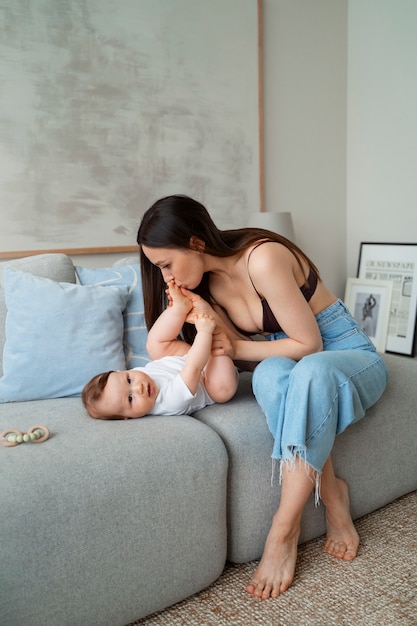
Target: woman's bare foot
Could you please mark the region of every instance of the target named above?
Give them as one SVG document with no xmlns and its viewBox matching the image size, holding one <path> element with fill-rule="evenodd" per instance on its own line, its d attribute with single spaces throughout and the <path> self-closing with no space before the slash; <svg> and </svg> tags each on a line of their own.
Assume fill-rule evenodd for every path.
<svg viewBox="0 0 417 626">
<path fill-rule="evenodd" d="M 351 518 L 348 488 L 346 484 L 342 479 L 336 478 L 337 486 L 337 493 L 333 492 L 331 498 L 323 501 L 326 507 L 326 512 L 327 534 L 324 549 L 331 555 L 337 558 L 350 561 L 356 557 L 360 540 Z"/>
<path fill-rule="evenodd" d="M 283 533 L 279 526 L 278 520 L 274 518 L 273 524 L 267 538 L 264 551 L 260 563 L 251 580 L 246 587 L 246 591 L 250 594 L 263 599 L 276 598 L 282 593 L 286 591 L 293 582 L 296 562 L 299 531 L 298 529 L 287 534 Z"/>
</svg>

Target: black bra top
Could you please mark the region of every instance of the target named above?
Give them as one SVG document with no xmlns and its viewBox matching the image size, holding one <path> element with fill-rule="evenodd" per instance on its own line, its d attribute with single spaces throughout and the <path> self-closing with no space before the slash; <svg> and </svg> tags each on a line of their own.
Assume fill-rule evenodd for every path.
<svg viewBox="0 0 417 626">
<path fill-rule="evenodd" d="M 259 294 L 254 285 L 248 269 L 248 274 L 254 289 L 261 300 L 263 313 L 263 322 L 262 320 L 263 332 L 272 333 L 282 332 L 282 329 L 275 317 L 269 305 L 268 301 Z M 306 301 L 309 302 L 316 289 L 318 280 L 316 274 L 310 269 L 309 275 L 305 283 L 299 288 Z M 251 251 L 248 257 L 247 266 L 248 266 L 250 257 L 253 251 L 259 246 L 268 242 L 264 241 L 257 244 Z M 252 332 L 244 331 L 236 327 L 241 333 L 248 336 L 255 334 Z"/>
</svg>

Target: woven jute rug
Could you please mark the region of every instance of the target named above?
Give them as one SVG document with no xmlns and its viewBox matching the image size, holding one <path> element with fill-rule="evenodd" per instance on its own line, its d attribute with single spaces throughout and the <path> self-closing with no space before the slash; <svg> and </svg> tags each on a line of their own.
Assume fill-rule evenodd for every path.
<svg viewBox="0 0 417 626">
<path fill-rule="evenodd" d="M 290 589 L 277 599 L 264 601 L 249 596 L 245 591 L 245 586 L 258 562 L 241 565 L 228 565 L 220 578 L 207 589 L 165 610 L 134 622 L 135 626 L 383 626 L 417 626 L 417 492 L 414 492 L 355 522 L 361 538 L 361 544 L 357 558 L 349 563 L 330 557 L 323 549 L 323 537 L 300 546 L 295 579 Z"/>
</svg>

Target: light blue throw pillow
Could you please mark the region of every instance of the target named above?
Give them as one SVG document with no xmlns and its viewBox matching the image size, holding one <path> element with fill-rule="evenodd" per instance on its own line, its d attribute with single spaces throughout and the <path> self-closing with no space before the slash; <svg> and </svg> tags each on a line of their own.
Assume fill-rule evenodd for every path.
<svg viewBox="0 0 417 626">
<path fill-rule="evenodd" d="M 3 360 L 4 375 L 0 380 L 0 402 L 22 401 L 80 395 L 85 384 L 95 375 L 103 371 L 125 369 L 125 361 L 122 342 L 123 332 L 123 314 L 128 298 L 128 287 L 124 286 L 108 288 L 61 283 L 12 268 L 5 268 L 3 273 L 5 298 L 7 308 L 6 325 L 6 338 Z"/>
<path fill-rule="evenodd" d="M 144 315 L 144 308 L 141 277 L 139 264 L 121 265 L 111 267 L 91 269 L 79 266 L 74 267 L 81 285 L 99 285 L 104 286 L 125 285 L 129 286 L 129 296 L 126 308 L 124 312 L 124 338 L 123 342 L 127 369 L 146 365 L 150 358 L 146 350 L 147 332 Z"/>
</svg>

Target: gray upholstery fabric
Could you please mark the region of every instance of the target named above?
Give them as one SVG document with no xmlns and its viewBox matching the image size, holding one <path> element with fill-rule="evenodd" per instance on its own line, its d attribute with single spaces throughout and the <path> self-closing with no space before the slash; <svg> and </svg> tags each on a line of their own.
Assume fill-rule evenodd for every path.
<svg viewBox="0 0 417 626">
<path fill-rule="evenodd" d="M 354 519 L 381 507 L 404 494 L 417 489 L 417 456 L 416 452 L 417 426 L 417 359 L 385 353 L 383 358 L 387 365 L 389 373 L 389 382 L 383 396 L 374 407 L 370 409 L 362 420 L 348 429 L 336 439 L 333 456 L 335 468 L 352 487 L 351 502 Z"/>
<path fill-rule="evenodd" d="M 72 625 L 121 626 L 174 603 L 206 587 L 221 574 L 226 558 L 226 499 L 227 455 L 221 440 L 214 431 L 190 417 L 153 417 L 127 421 L 97 421 L 88 417 L 78 398 L 0 405 L 0 431 L 12 426 L 24 430 L 35 424 L 46 424 L 51 431 L 51 439 L 39 444 L 24 444 L 11 448 L 0 448 L 0 564 L 0 623 L 4 626 L 56 626 Z"/>
<path fill-rule="evenodd" d="M 22 271 L 26 271 L 35 275 L 51 279 L 60 282 L 66 282 L 75 283 L 76 279 L 74 267 L 71 259 L 67 255 L 60 253 L 50 253 L 46 254 L 41 254 L 9 261 L 3 264 L 3 267 L 13 267 Z"/>
</svg>

